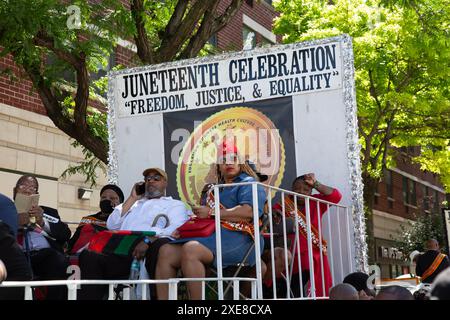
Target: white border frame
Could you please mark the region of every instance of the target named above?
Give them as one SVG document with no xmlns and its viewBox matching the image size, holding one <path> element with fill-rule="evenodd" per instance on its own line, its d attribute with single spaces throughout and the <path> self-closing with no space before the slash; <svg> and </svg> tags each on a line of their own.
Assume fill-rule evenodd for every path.
<svg viewBox="0 0 450 320">
<path fill-rule="evenodd" d="M 116 121 L 117 117 L 115 89 L 116 85 L 116 77 L 126 73 L 144 71 L 164 68 L 168 66 L 174 67 L 196 63 L 207 63 L 224 59 L 236 57 L 244 57 L 268 53 L 275 50 L 294 49 L 317 45 L 321 45 L 333 42 L 341 42 L 342 66 L 343 73 L 342 78 L 343 84 L 342 88 L 343 92 L 347 130 L 346 140 L 347 140 L 348 167 L 350 174 L 353 226 L 354 224 L 355 257 L 356 269 L 364 272 L 368 272 L 368 262 L 365 219 L 364 215 L 363 196 L 363 186 L 361 173 L 360 150 L 358 131 L 356 99 L 356 92 L 354 80 L 354 60 L 353 55 L 352 40 L 349 35 L 344 35 L 323 39 L 285 45 L 279 45 L 251 50 L 177 61 L 160 64 L 108 72 L 108 117 L 107 121 L 109 134 L 108 175 L 108 180 L 112 183 L 117 183 L 118 179 L 118 165 L 116 150 Z M 161 119 L 160 123 L 161 129 L 163 124 Z"/>
</svg>

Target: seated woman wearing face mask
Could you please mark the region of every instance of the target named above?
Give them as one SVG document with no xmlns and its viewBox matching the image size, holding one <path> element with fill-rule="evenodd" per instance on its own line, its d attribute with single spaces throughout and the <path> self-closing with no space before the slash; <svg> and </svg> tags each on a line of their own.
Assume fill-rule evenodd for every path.
<svg viewBox="0 0 450 320">
<path fill-rule="evenodd" d="M 124 201 L 124 195 L 121 189 L 117 185 L 109 184 L 103 187 L 100 192 L 100 211 L 95 214 L 83 217 L 74 234 L 68 243 L 68 248 L 67 252 L 70 254 L 76 254 L 81 252 L 88 244 L 92 236 L 97 232 L 103 230 L 107 230 L 106 223 L 109 216 L 113 211 L 115 207 Z"/>
</svg>

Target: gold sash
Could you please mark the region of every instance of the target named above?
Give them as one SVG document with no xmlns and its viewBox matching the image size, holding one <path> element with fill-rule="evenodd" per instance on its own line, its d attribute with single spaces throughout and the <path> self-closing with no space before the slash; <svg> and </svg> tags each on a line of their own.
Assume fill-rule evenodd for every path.
<svg viewBox="0 0 450 320">
<path fill-rule="evenodd" d="M 295 209 L 295 205 L 293 201 L 287 196 L 285 196 L 285 200 L 286 212 L 287 216 L 295 219 L 295 212 L 297 213 L 299 229 L 301 235 L 307 239 L 307 230 L 306 217 L 297 207 L 297 212 Z M 312 244 L 320 250 L 320 241 L 319 232 L 315 226 L 311 224 L 311 230 Z M 324 254 L 327 255 L 327 243 L 322 237 L 322 249 Z"/>
<path fill-rule="evenodd" d="M 228 230 L 245 232 L 249 234 L 252 238 L 254 241 L 254 227 L 252 223 L 248 222 L 249 221 L 242 220 L 238 222 L 233 222 L 221 220 L 221 225 Z M 215 208 L 215 201 L 214 197 L 213 190 L 209 190 L 206 199 L 206 205 L 213 209 Z M 226 208 L 220 203 L 219 205 L 220 209 Z M 261 221 L 259 221 L 260 226 L 262 225 Z"/>
<path fill-rule="evenodd" d="M 437 269 L 443 260 L 446 256 L 446 255 L 440 253 L 434 260 L 432 264 L 423 274 L 421 278 L 422 278 L 422 282 L 423 281 L 432 275 Z"/>
</svg>

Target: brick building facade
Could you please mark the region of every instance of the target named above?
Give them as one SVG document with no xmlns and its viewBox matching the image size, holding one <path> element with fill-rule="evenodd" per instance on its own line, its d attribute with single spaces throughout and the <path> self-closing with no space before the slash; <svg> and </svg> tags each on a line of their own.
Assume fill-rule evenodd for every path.
<svg viewBox="0 0 450 320">
<path fill-rule="evenodd" d="M 54 125 L 46 115 L 46 111 L 38 95 L 32 88 L 32 84 L 20 68 L 15 65 L 11 56 L 0 57 L 0 70 L 10 69 L 14 75 L 14 80 L 5 74 L 0 75 L 0 155 L 0 192 L 12 198 L 12 189 L 20 175 L 31 173 L 37 176 L 40 184 L 40 203 L 57 208 L 63 220 L 76 223 L 85 215 L 98 212 L 99 190 L 108 181 L 102 172 L 98 173 L 100 177 L 97 188 L 94 189 L 90 199 L 80 199 L 78 195 L 78 188 L 90 189 L 84 182 L 84 177 L 79 175 L 72 176 L 67 179 L 62 179 L 61 174 L 68 166 L 84 159 L 81 148 L 75 148 L 71 146 L 71 139 Z M 216 45 L 219 51 L 239 51 L 244 47 L 244 43 L 248 34 L 252 32 L 253 46 L 277 42 L 277 37 L 271 33 L 273 19 L 276 15 L 270 1 L 258 1 L 246 0 L 239 11 L 224 29 L 212 38 L 211 42 Z M 128 67 L 135 66 L 138 62 L 135 45 L 128 41 L 120 40 L 119 44 L 110 60 L 110 67 L 120 64 Z M 220 9 L 224 10 L 231 0 L 224 0 L 220 5 Z M 72 229 L 77 225 L 73 224 Z"/>
<path fill-rule="evenodd" d="M 414 270 L 410 270 L 409 252 L 399 252 L 395 246 L 395 239 L 400 237 L 401 224 L 405 227 L 419 215 L 434 213 L 440 213 L 443 202 L 446 198 L 445 191 L 436 174 L 420 170 L 420 166 L 411 162 L 411 156 L 417 156 L 421 148 L 402 148 L 396 160 L 396 168 L 387 170 L 382 181 L 378 185 L 374 198 L 373 221 L 373 233 L 375 249 L 375 256 L 371 257 L 381 268 L 382 278 L 394 278 L 402 274 L 414 273 Z"/>
</svg>

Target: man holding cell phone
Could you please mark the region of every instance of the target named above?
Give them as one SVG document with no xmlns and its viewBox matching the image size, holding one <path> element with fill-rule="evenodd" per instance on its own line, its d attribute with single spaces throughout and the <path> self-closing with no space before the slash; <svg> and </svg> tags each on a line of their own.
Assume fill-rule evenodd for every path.
<svg viewBox="0 0 450 320">
<path fill-rule="evenodd" d="M 186 221 L 189 219 L 189 213 L 184 203 L 171 197 L 165 196 L 168 180 L 166 172 L 159 168 L 149 168 L 143 171 L 144 182 L 139 182 L 135 184 L 128 198 L 124 203 L 116 207 L 107 220 L 107 226 L 109 230 L 155 231 L 157 237 L 170 237 L 174 231 Z M 143 244 L 141 251 L 139 245 L 133 255 L 139 259 L 143 258 L 145 252 Z"/>
<path fill-rule="evenodd" d="M 65 273 L 69 264 L 67 259 L 63 252 L 63 247 L 70 237 L 71 232 L 67 224 L 61 221 L 60 217 L 56 209 L 44 206 L 40 206 L 35 201 L 27 212 L 18 212 L 18 223 L 19 227 L 18 242 L 21 246 L 29 259 L 33 273 L 33 279 L 38 280 L 56 280 L 65 279 L 69 276 Z M 19 178 L 13 190 L 13 195 L 14 199 L 20 195 L 30 196 L 39 194 L 39 186 L 37 178 L 31 175 L 25 175 Z M 45 297 L 49 300 L 64 299 L 65 297 L 66 287 L 50 286 Z"/>
<path fill-rule="evenodd" d="M 171 236 L 175 230 L 189 219 L 190 212 L 186 207 L 184 203 L 165 194 L 168 183 L 168 177 L 165 171 L 159 168 L 148 168 L 143 171 L 144 182 L 138 182 L 133 186 L 129 196 L 125 201 L 114 208 L 107 221 L 107 229 L 112 230 L 149 231 L 155 232 L 155 237 L 150 238 L 146 236 L 137 244 L 129 255 L 107 254 L 101 254 L 88 250 L 84 250 L 79 257 L 82 279 L 125 279 L 129 277 L 131 262 L 135 259 L 142 260 L 146 258 L 145 266 L 150 278 L 153 278 L 159 247 L 164 244 L 171 241 Z M 82 286 L 78 296 L 80 300 L 98 300 L 103 298 L 107 292 L 108 287 L 100 285 Z M 151 288 L 152 296 L 155 290 Z"/>
</svg>

